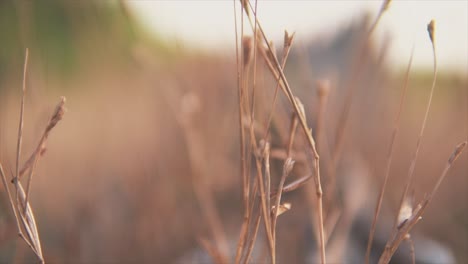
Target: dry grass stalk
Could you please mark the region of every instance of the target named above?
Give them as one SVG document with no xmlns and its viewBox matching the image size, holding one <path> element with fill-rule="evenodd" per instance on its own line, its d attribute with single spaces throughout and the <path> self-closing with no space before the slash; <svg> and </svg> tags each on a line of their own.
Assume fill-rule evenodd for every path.
<svg viewBox="0 0 468 264">
<path fill-rule="evenodd" d="M 18 177 L 20 168 L 19 164 L 20 162 L 21 150 L 22 140 L 23 128 L 24 106 L 24 102 L 26 90 L 26 83 L 27 75 L 28 63 L 29 51 L 30 50 L 26 49 L 23 73 L 23 80 L 22 91 L 21 104 L 19 122 L 18 135 L 17 140 L 16 171 L 15 176 Z M 18 196 L 15 197 L 18 199 Z"/>
<path fill-rule="evenodd" d="M 17 223 L 21 221 L 21 225 L 18 225 L 19 234 L 37 256 L 41 263 L 44 263 L 44 259 L 42 253 L 41 245 L 37 228 L 35 221 L 34 215 L 31 208 L 27 202 L 24 190 L 21 184 L 18 180 L 19 174 L 19 166 L 21 154 L 22 137 L 23 133 L 24 105 L 26 89 L 26 84 L 28 64 L 29 50 L 26 48 L 23 76 L 23 80 L 21 104 L 19 123 L 18 136 L 17 142 L 16 169 L 15 180 L 13 181 L 16 189 L 16 202 L 14 210 L 16 210 L 15 217 L 17 217 Z M 22 229 L 23 229 L 27 236 L 24 236 Z M 5 182 L 5 188 L 9 188 L 8 187 Z M 28 183 L 29 184 L 31 179 L 30 179 Z"/>
<path fill-rule="evenodd" d="M 245 134 L 243 126 L 244 122 L 243 113 L 243 101 L 242 82 L 243 84 L 242 75 L 242 66 L 244 62 L 239 63 L 239 53 L 237 20 L 236 1 L 237 0 L 233 0 L 234 19 L 235 25 L 236 53 L 237 76 L 238 98 L 238 105 L 239 109 L 238 113 L 239 119 L 240 152 L 240 162 L 242 178 L 243 203 L 244 207 L 243 221 L 240 232 L 238 246 L 236 252 L 235 263 L 239 264 L 247 235 L 250 215 L 249 214 L 249 193 L 250 189 L 249 184 L 249 180 L 247 177 L 247 172 L 245 152 L 245 148 L 246 144 L 245 139 Z M 241 21 L 242 25 L 241 30 L 241 34 L 243 37 L 243 12 L 241 12 Z M 241 43 L 241 49 L 243 50 L 244 43 Z M 244 55 L 241 60 L 245 60 Z"/>
<path fill-rule="evenodd" d="M 400 223 L 397 229 L 395 229 L 391 237 L 387 243 L 378 263 L 381 264 L 385 264 L 389 263 L 393 255 L 398 248 L 401 242 L 405 240 L 412 229 L 422 218 L 422 216 L 440 186 L 441 183 L 444 179 L 456 160 L 461 154 L 467 144 L 466 141 L 457 145 L 452 153 L 449 158 L 443 171 L 439 177 L 431 192 L 422 199 L 413 211 L 411 216 L 407 219 Z"/>
<path fill-rule="evenodd" d="M 290 183 L 283 187 L 282 192 L 284 193 L 291 192 L 301 187 L 302 186 L 313 177 L 313 176 L 312 172 L 311 174 L 304 176 Z"/>
<path fill-rule="evenodd" d="M 315 140 L 313 139 L 311 131 L 307 124 L 305 117 L 305 113 L 301 112 L 298 102 L 295 98 L 285 76 L 277 59 L 275 59 L 274 62 L 275 70 L 279 75 L 283 83 L 286 90 L 286 94 L 288 98 L 289 98 L 295 112 L 298 116 L 301 126 L 306 137 L 308 143 L 313 155 L 315 174 L 315 180 L 317 200 L 317 210 L 319 231 L 320 237 L 319 248 L 321 259 L 321 263 L 326 263 L 324 239 L 323 221 L 322 198 L 323 194 L 321 185 L 319 163 L 319 156 L 315 146 Z M 255 19 L 255 23 L 258 24 L 258 29 L 262 36 L 271 53 L 271 48 L 265 33 L 262 28 L 256 16 Z M 251 4 L 250 6 L 251 10 L 252 8 Z M 249 21 L 251 18 L 249 15 Z M 274 74 L 276 72 L 271 72 Z"/>
<path fill-rule="evenodd" d="M 242 257 L 248 235 L 249 225 L 252 220 L 252 211 L 248 209 L 253 207 L 256 195 L 253 196 L 251 207 L 249 202 L 250 190 L 250 170 L 246 169 L 250 167 L 251 154 L 258 150 L 254 129 L 255 83 L 255 69 L 254 72 L 254 86 L 252 90 L 251 105 L 249 101 L 247 83 L 248 85 L 248 75 L 250 62 L 241 62 L 239 89 L 239 114 L 241 133 L 241 153 L 243 181 L 244 215 L 243 223 L 241 228 L 241 232 L 236 253 L 236 263 L 239 263 Z M 257 172 L 257 180 L 253 189 L 254 195 L 257 191 L 257 186 L 259 186 L 261 197 L 261 209 L 263 216 L 267 238 L 269 242 L 271 254 L 272 242 L 269 222 L 269 212 L 267 208 L 267 198 L 264 184 L 270 179 L 263 180 L 262 171 L 262 164 L 259 156 L 255 154 L 255 160 Z M 244 120 L 244 113 L 250 113 L 249 139 L 250 151 L 246 151 L 247 147 L 246 139 L 243 128 Z M 255 37 L 254 48 L 254 68 L 256 64 L 256 60 L 257 40 Z M 244 36 L 243 25 L 243 11 L 241 14 L 241 36 Z M 253 238 L 252 243 L 254 243 L 258 229 L 257 226 L 250 238 Z M 244 46 L 245 42 L 242 42 L 241 49 L 246 54 L 252 54 L 252 52 L 248 52 Z M 246 253 L 245 259 L 250 259 L 250 252 Z M 253 247 L 253 244 L 250 244 L 249 249 Z M 243 2 L 244 7 L 248 2 Z M 245 55 L 242 59 L 247 59 Z M 260 220 L 255 220 L 256 223 Z"/>
<path fill-rule="evenodd" d="M 437 78 L 437 59 L 435 45 L 435 41 L 434 30 L 435 24 L 434 20 L 431 20 L 427 27 L 432 46 L 433 56 L 433 80 L 428 100 L 424 117 L 416 145 L 416 148 L 409 168 L 407 181 L 402 195 L 400 204 L 399 208 L 401 208 L 411 186 L 413 179 L 414 172 L 422 140 L 427 122 L 434 92 Z M 398 220 L 396 218 L 394 225 L 394 230 L 398 224 Z"/>
<path fill-rule="evenodd" d="M 32 178 L 34 170 L 39 158 L 45 149 L 46 141 L 51 131 L 63 117 L 65 113 L 65 105 L 66 99 L 62 96 L 53 113 L 47 125 L 35 150 L 31 156 L 25 164 L 20 172 L 19 177 L 21 177 L 21 172 L 25 173 L 29 169 L 29 175 L 27 185 L 25 202 L 27 203 L 29 201 L 29 197 Z"/>
<path fill-rule="evenodd" d="M 247 248 L 242 249 L 247 250 L 245 254 L 244 255 L 244 261 L 241 263 L 249 263 L 251 256 L 255 243 L 257 237 L 260 224 L 261 216 L 261 209 L 259 204 L 257 210 L 255 210 L 257 206 L 255 206 L 257 202 L 260 203 L 260 197 L 258 197 L 258 185 L 256 181 L 255 180 L 252 190 L 252 198 L 250 204 L 250 208 L 249 210 L 251 218 L 250 217 L 248 225 L 249 227 L 253 220 L 253 224 L 252 231 L 250 234 L 250 238 L 247 245 L 246 244 Z M 254 218 L 253 216 L 255 211 L 257 212 Z"/>
<path fill-rule="evenodd" d="M 0 172 L 5 189 L 6 189 L 10 206 L 14 214 L 15 219 L 19 237 L 23 240 L 43 264 L 44 262 L 42 255 L 42 252 L 38 252 L 36 247 L 32 243 L 31 236 L 32 238 L 31 232 L 31 228 L 24 224 L 28 221 L 24 219 L 24 215 L 20 213 L 24 210 L 20 210 L 17 202 L 18 200 L 12 197 L 10 190 L 8 186 L 8 182 L 2 166 L 0 162 Z M 28 232 L 26 237 L 23 232 L 23 227 Z M 30 215 L 30 210 L 27 210 L 27 214 Z M 37 231 L 37 228 L 33 229 Z"/>
<path fill-rule="evenodd" d="M 327 167 L 328 177 L 328 183 L 326 187 L 328 197 L 327 201 L 331 201 L 335 194 L 336 176 L 336 167 L 341 157 L 345 141 L 346 131 L 352 106 L 356 92 L 358 88 L 358 83 L 362 76 L 365 60 L 361 59 L 366 56 L 368 51 L 368 43 L 380 21 L 383 15 L 388 8 L 391 1 L 389 0 L 384 0 L 378 15 L 364 38 L 364 42 L 353 61 L 356 61 L 357 66 L 353 68 L 349 85 L 345 97 L 344 105 L 340 114 L 335 136 L 334 145 L 331 155 L 330 163 Z M 330 206 L 330 202 L 328 202 L 326 206 Z"/>
<path fill-rule="evenodd" d="M 373 33 L 382 17 L 384 12 L 387 11 L 390 6 L 390 4 L 392 0 L 384 0 L 382 4 L 379 12 L 374 22 L 370 28 L 368 32 L 368 35 L 370 35 Z"/>
<path fill-rule="evenodd" d="M 284 70 L 286 63 L 288 57 L 291 49 L 292 43 L 295 34 L 294 32 L 291 36 L 286 30 L 285 33 L 284 38 L 283 55 L 282 60 L 281 69 Z M 273 98 L 272 104 L 267 123 L 266 128 L 264 139 L 265 140 L 267 139 L 269 131 L 276 104 L 280 85 L 280 79 L 279 74 L 276 78 L 277 85 L 276 86 Z M 276 56 L 276 52 L 272 52 L 273 56 Z"/>
<path fill-rule="evenodd" d="M 276 255 L 276 227 L 277 219 L 279 214 L 282 192 L 286 178 L 291 172 L 294 166 L 294 162 L 291 157 L 291 154 L 294 142 L 296 131 L 298 124 L 297 116 L 293 115 L 291 125 L 288 145 L 287 150 L 287 154 L 288 158 L 285 161 L 283 167 L 283 171 L 278 188 L 278 193 L 277 193 L 274 205 L 272 209 L 273 210 L 272 217 L 272 227 L 273 247 L 273 251 Z"/>
<path fill-rule="evenodd" d="M 267 191 L 266 190 L 265 181 L 262 174 L 262 165 L 261 158 L 265 158 L 265 149 L 259 153 L 263 153 L 263 157 L 259 157 L 258 155 L 255 155 L 255 162 L 257 173 L 257 180 L 256 185 L 258 186 L 260 193 L 260 204 L 263 221 L 268 244 L 268 248 L 270 252 L 270 256 L 273 263 L 274 257 L 272 252 L 273 246 L 273 241 L 271 231 L 270 211 L 267 205 L 267 199 L 270 200 L 266 196 Z M 259 149 L 257 145 L 255 135 L 251 132 L 251 143 L 253 146 L 254 151 Z M 263 142 L 262 148 L 269 148 L 267 143 Z M 269 172 L 266 172 L 267 176 L 269 176 Z M 256 189 L 256 186 L 253 187 Z"/>
<path fill-rule="evenodd" d="M 261 212 L 259 209 L 255 217 L 254 225 L 252 234 L 250 239 L 248 243 L 248 246 L 247 251 L 245 255 L 245 261 L 242 263 L 249 263 L 255 243 L 257 236 L 261 220 Z"/>
<path fill-rule="evenodd" d="M 403 90 L 401 94 L 398 112 L 395 119 L 394 126 L 390 143 L 387 157 L 385 170 L 384 174 L 384 178 L 380 189 L 378 199 L 375 210 L 370 230 L 369 235 L 366 253 L 365 259 L 365 263 L 368 264 L 374 236 L 378 219 L 380 212 L 389 175 L 394 149 L 394 143 L 398 133 L 399 129 L 400 120 L 403 107 L 405 101 L 408 88 L 409 79 L 409 75 L 412 64 L 414 52 L 414 46 L 413 46 L 408 65 L 406 70 L 404 86 Z"/>
<path fill-rule="evenodd" d="M 62 118 L 65 112 L 65 98 L 62 97 L 46 127 L 36 148 L 21 170 L 19 165 L 21 156 L 21 150 L 23 131 L 24 109 L 24 105 L 26 90 L 27 69 L 28 61 L 28 49 L 26 49 L 26 53 L 24 67 L 24 71 L 21 104 L 19 123 L 18 134 L 16 158 L 16 172 L 11 181 L 15 187 L 16 193 L 16 198 L 12 197 L 4 171 L 0 163 L 0 172 L 4 186 L 7 191 L 9 201 L 14 214 L 19 235 L 31 249 L 41 263 L 45 262 L 43 257 L 40 239 L 33 211 L 29 203 L 29 197 L 31 189 L 32 178 L 39 156 L 44 153 L 46 141 L 51 131 Z M 29 174 L 26 192 L 20 181 L 20 176 L 29 170 Z"/>
<path fill-rule="evenodd" d="M 437 77 L 437 59 L 435 45 L 435 35 L 434 37 L 435 25 L 434 20 L 431 20 L 427 27 L 431 44 L 432 44 L 434 68 L 433 75 L 433 80 L 425 113 L 420 132 L 417 140 L 416 147 L 409 169 L 407 181 L 400 202 L 399 211 L 394 222 L 393 233 L 397 233 L 394 237 L 388 241 L 385 250 L 378 263 L 387 263 L 390 261 L 391 257 L 398 247 L 398 246 L 404 238 L 400 233 L 404 233 L 405 237 L 414 225 L 419 221 L 422 214 L 430 199 L 421 202 L 408 219 L 402 219 L 401 213 L 404 211 L 405 203 L 408 198 L 408 193 L 413 180 L 414 172 L 419 152 L 422 139 L 427 121 L 432 100 Z M 448 160 L 448 166 L 447 166 L 435 187 L 434 192 L 447 172 L 453 162 L 452 157 Z M 456 149 L 452 156 L 457 157 L 460 153 L 464 145 L 460 144 Z"/>
<path fill-rule="evenodd" d="M 283 167 L 283 171 L 278 188 L 279 191 L 275 198 L 275 202 L 273 207 L 272 209 L 273 211 L 272 216 L 272 229 L 273 239 L 275 247 L 276 247 L 276 227 L 277 219 L 279 215 L 280 206 L 283 187 L 286 179 L 291 172 L 293 168 L 295 162 L 290 158 L 288 158 L 285 162 Z"/>
<path fill-rule="evenodd" d="M 271 182 L 270 159 L 270 144 L 265 141 L 263 149 L 263 156 L 265 173 L 264 178 L 264 189 L 265 187 L 264 195 L 262 192 L 262 200 L 264 200 L 265 206 L 267 210 L 266 214 L 264 214 L 265 220 L 269 225 L 265 224 L 265 228 L 270 228 L 266 232 L 270 233 L 269 238 L 267 234 L 269 241 L 269 246 L 271 258 L 272 263 L 276 263 L 275 247 L 275 243 L 272 225 L 271 204 L 270 192 L 271 186 Z M 271 243 L 270 241 L 271 238 Z"/>
</svg>

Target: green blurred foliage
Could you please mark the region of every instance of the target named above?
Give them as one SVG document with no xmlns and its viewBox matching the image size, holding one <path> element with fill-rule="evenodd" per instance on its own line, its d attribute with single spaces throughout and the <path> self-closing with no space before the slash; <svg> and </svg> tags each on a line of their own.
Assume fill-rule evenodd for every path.
<svg viewBox="0 0 468 264">
<path fill-rule="evenodd" d="M 0 1 L 0 79 L 3 80 L 9 77 L 16 79 L 21 75 L 24 55 L 26 46 L 30 49 L 30 57 L 36 67 L 41 70 L 53 75 L 60 79 L 66 79 L 83 69 L 89 69 L 89 67 L 102 67 L 104 62 L 108 65 L 118 65 L 128 62 L 135 42 L 142 31 L 129 12 L 123 1 L 76 1 L 42 0 L 40 1 Z M 158 42 L 153 40 L 153 44 Z"/>
</svg>

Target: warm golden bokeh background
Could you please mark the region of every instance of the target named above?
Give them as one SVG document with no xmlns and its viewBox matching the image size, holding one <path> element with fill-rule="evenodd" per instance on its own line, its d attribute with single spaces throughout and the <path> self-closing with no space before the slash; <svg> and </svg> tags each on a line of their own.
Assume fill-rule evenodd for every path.
<svg viewBox="0 0 468 264">
<path fill-rule="evenodd" d="M 2 41 L 0 52 L 0 161 L 9 175 L 14 170 L 24 53 L 26 46 L 31 50 L 26 97 L 23 162 L 34 148 L 60 95 L 66 96 L 68 112 L 51 134 L 44 157 L 40 160 L 33 183 L 31 203 L 35 213 L 46 261 L 53 263 L 78 263 L 111 262 L 130 263 L 173 262 L 197 245 L 197 237 L 209 238 L 208 228 L 194 194 L 192 182 L 199 179 L 212 191 L 226 231 L 237 239 L 242 213 L 237 104 L 236 54 L 213 54 L 185 49 L 183 44 L 161 40 L 145 31 L 129 12 L 124 2 L 106 2 L 48 1 L 40 4 L 35 1 L 0 2 L 0 34 Z M 364 72 L 350 112 L 349 127 L 342 161 L 360 159 L 373 174 L 366 178 L 370 186 L 363 206 L 373 210 L 384 168 L 389 141 L 403 83 L 404 74 L 390 74 L 386 63 L 385 46 L 371 45 L 364 60 Z M 344 26 L 329 40 L 312 39 L 307 46 L 294 46 L 286 71 L 294 90 L 304 103 L 312 126 L 317 118 L 317 79 L 330 78 L 332 86 L 326 111 L 325 132 L 329 144 L 333 146 L 338 117 L 343 105 L 343 94 L 350 80 L 363 27 L 368 25 L 366 18 Z M 454 146 L 468 138 L 468 75 L 441 70 L 415 174 L 415 194 L 419 199 L 432 188 Z M 451 248 L 459 264 L 468 261 L 468 207 L 468 154 L 462 153 L 415 232 L 424 234 Z M 432 79 L 432 73 L 413 68 L 407 100 L 402 115 L 400 134 L 397 139 L 389 186 L 384 204 L 388 210 L 381 218 L 394 216 L 417 140 Z M 306 204 L 300 204 L 305 188 L 284 197 L 298 203 L 278 221 L 280 237 L 278 248 L 289 258 L 309 250 L 294 234 L 301 236 L 310 215 Z M 14 219 L 2 185 L 0 195 L 0 262 L 21 263 L 32 261 L 33 257 L 26 245 L 17 237 Z M 260 63 L 258 101 L 258 121 L 264 124 L 275 82 Z M 190 115 L 194 133 L 187 133 L 184 123 L 185 115 Z M 282 126 L 281 119 L 274 124 L 277 130 L 287 129 L 289 123 Z M 201 166 L 192 160 L 190 154 L 194 147 Z M 288 116 L 291 110 L 285 107 L 282 115 Z M 292 262 L 301 262 L 298 256 Z"/>
</svg>

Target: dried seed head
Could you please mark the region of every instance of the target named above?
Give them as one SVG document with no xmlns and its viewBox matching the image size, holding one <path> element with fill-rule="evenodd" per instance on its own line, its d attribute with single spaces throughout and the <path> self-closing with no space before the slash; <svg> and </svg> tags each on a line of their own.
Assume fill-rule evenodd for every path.
<svg viewBox="0 0 468 264">
<path fill-rule="evenodd" d="M 248 36 L 244 36 L 242 40 L 243 44 L 243 52 L 244 66 L 250 65 L 249 64 L 252 58 L 253 52 L 253 46 L 252 37 Z"/>
<path fill-rule="evenodd" d="M 435 20 L 431 20 L 429 24 L 428 23 L 427 28 L 431 42 L 434 43 L 435 41 Z"/>
<path fill-rule="evenodd" d="M 328 95 L 330 88 L 330 81 L 327 79 L 321 79 L 323 80 L 318 80 L 316 84 L 317 86 L 317 95 L 321 98 L 322 98 Z"/>
<path fill-rule="evenodd" d="M 283 174 L 285 175 L 289 175 L 292 170 L 294 166 L 295 162 L 292 158 L 290 158 L 290 157 L 286 159 L 283 167 Z"/>
<path fill-rule="evenodd" d="M 56 107 L 54 112 L 47 126 L 46 131 L 48 132 L 62 119 L 64 114 L 65 114 L 66 110 L 64 106 L 66 99 L 64 96 L 62 96 L 60 101 Z"/>
<path fill-rule="evenodd" d="M 295 32 L 291 35 L 289 35 L 288 31 L 285 30 L 284 39 L 284 48 L 290 47 L 292 44 L 293 39 L 295 34 Z"/>
<path fill-rule="evenodd" d="M 466 147 L 467 143 L 466 141 L 457 145 L 454 150 L 448 161 L 449 164 L 451 164 L 457 159 L 464 149 Z"/>
</svg>

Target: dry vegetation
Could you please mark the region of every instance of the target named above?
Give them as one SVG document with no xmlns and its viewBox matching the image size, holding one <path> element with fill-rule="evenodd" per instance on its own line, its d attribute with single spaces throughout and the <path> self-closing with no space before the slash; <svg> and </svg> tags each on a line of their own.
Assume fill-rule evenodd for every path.
<svg viewBox="0 0 468 264">
<path fill-rule="evenodd" d="M 67 91 L 67 114 L 45 146 L 49 133 L 64 114 L 64 98 L 54 110 L 43 108 L 53 103 L 36 87 L 60 85 L 39 77 L 34 67 L 27 83 L 27 50 L 23 74 L 22 95 L 4 93 L 1 99 L 0 169 L 3 182 L 0 203 L 0 262 L 56 262 L 177 263 L 388 263 L 392 257 L 395 263 L 423 263 L 426 237 L 432 237 L 451 248 L 445 252 L 462 264 L 468 260 L 465 250 L 468 216 L 465 203 L 468 166 L 468 155 L 464 152 L 468 131 L 468 83 L 465 75 L 458 79 L 447 75 L 437 78 L 437 36 L 433 20 L 428 25 L 429 40 L 434 52 L 434 68 L 430 83 L 412 81 L 412 57 L 403 76 L 389 76 L 384 69 L 385 49 L 378 49 L 372 43 L 373 32 L 389 7 L 389 1 L 385 1 L 374 22 L 365 24 L 364 33 L 348 47 L 349 60 L 341 62 L 349 67 L 346 72 L 320 74 L 310 73 L 305 50 L 295 46 L 295 34 L 285 33 L 283 46 L 278 52 L 262 30 L 261 19 L 256 17 L 256 2 L 234 3 L 236 53 L 229 57 L 186 54 L 170 61 L 156 55 L 143 45 L 134 48 L 131 65 L 124 67 L 91 69 L 72 83 Z M 32 150 L 32 156 L 25 156 L 23 150 Z"/>
</svg>

